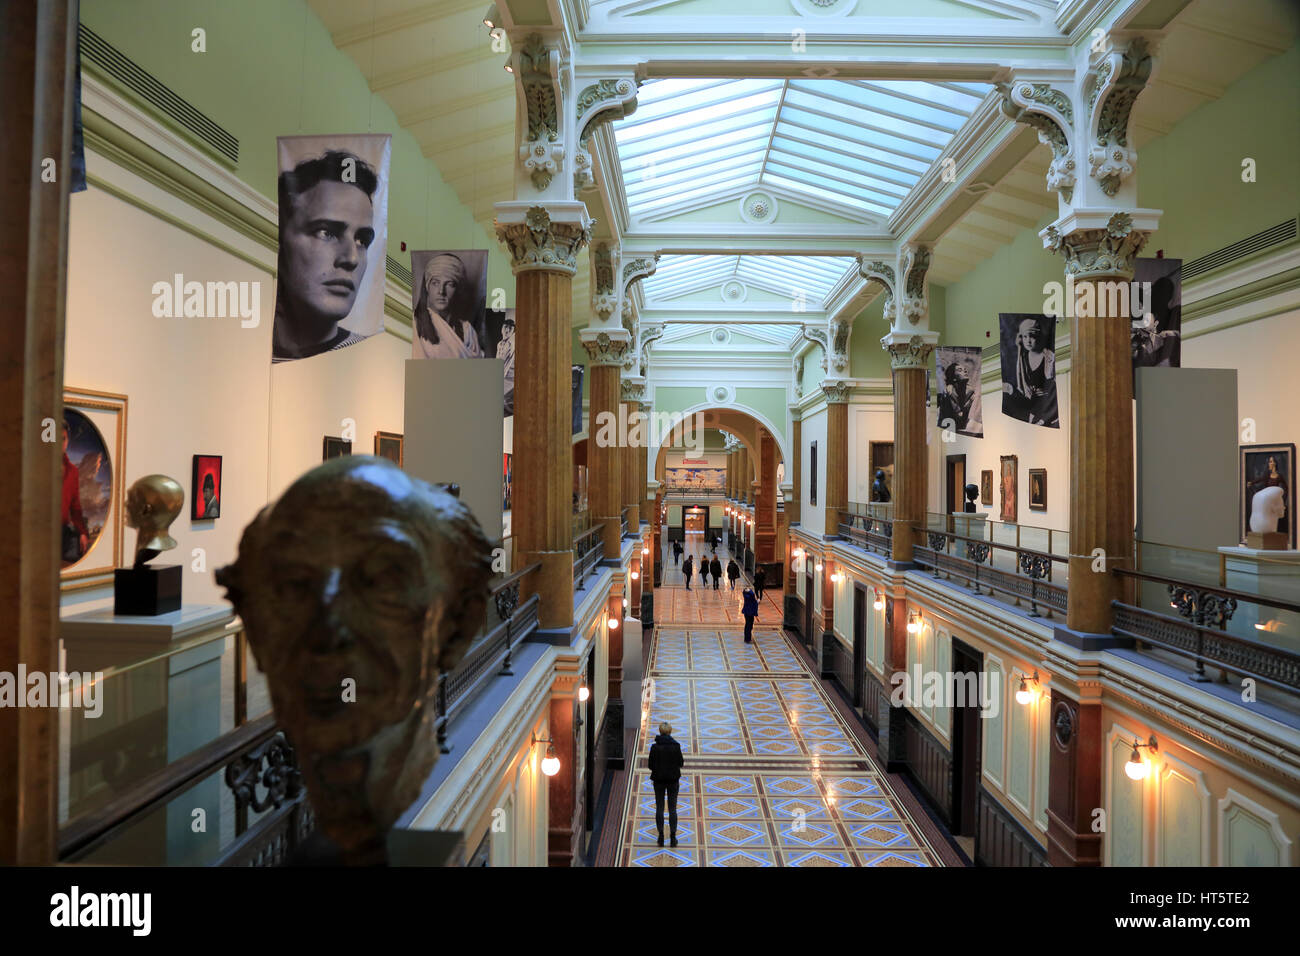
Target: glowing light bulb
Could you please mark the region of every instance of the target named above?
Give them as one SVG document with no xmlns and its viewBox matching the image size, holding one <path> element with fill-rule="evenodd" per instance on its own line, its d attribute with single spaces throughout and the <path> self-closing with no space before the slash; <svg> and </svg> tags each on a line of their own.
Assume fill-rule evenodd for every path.
<svg viewBox="0 0 1300 956">
<path fill-rule="evenodd" d="M 555 776 L 558 772 L 560 768 L 560 762 L 558 758 L 555 754 L 553 746 L 548 746 L 547 754 L 541 763 L 541 767 L 543 774 L 549 777 Z"/>
<path fill-rule="evenodd" d="M 619 622 L 618 618 L 610 616 L 608 626 L 610 630 L 616 630 L 619 626 Z"/>
<path fill-rule="evenodd" d="M 630 576 L 633 581 L 639 580 L 639 572 L 635 571 L 632 571 Z"/>
<path fill-rule="evenodd" d="M 590 696 L 590 690 L 585 682 L 578 688 L 578 700 L 581 702 L 586 702 Z"/>
<path fill-rule="evenodd" d="M 1145 779 L 1149 772 L 1149 767 L 1142 759 L 1135 745 L 1132 751 L 1129 761 L 1125 765 L 1125 771 L 1127 776 L 1131 779 L 1137 781 Z"/>
<path fill-rule="evenodd" d="M 1015 697 L 1018 704 L 1025 705 L 1031 701 L 1033 695 L 1028 687 L 1024 676 L 1021 676 L 1019 687 L 1016 692 Z"/>
<path fill-rule="evenodd" d="M 873 604 L 873 610 L 879 611 L 884 609 L 884 602 L 881 598 L 877 597 Z"/>
</svg>

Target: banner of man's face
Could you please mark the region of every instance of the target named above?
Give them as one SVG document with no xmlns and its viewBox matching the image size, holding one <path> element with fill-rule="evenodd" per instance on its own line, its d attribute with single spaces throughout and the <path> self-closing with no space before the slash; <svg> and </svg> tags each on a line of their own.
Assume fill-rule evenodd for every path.
<svg viewBox="0 0 1300 956">
<path fill-rule="evenodd" d="M 950 428 L 961 435 L 978 438 L 983 438 L 981 386 L 982 350 L 978 347 L 943 346 L 935 349 L 938 407 L 937 425 L 942 429 Z"/>
<path fill-rule="evenodd" d="M 486 250 L 416 251 L 411 252 L 413 325 L 412 358 L 496 358 L 486 341 L 485 313 L 488 254 Z"/>
<path fill-rule="evenodd" d="M 273 362 L 306 358 L 355 344 L 383 329 L 388 191 L 391 148 L 390 135 L 279 136 L 278 140 L 279 254 L 273 341 Z"/>
<path fill-rule="evenodd" d="M 999 318 L 1003 401 L 1002 406 L 1003 414 L 1027 423 L 1054 428 L 1059 428 L 1059 417 L 1054 349 L 1056 318 L 1040 314 L 1000 313 Z"/>
<path fill-rule="evenodd" d="M 1131 341 L 1133 367 L 1181 367 L 1181 259 L 1142 258 L 1136 260 L 1131 289 L 1136 293 L 1130 296 L 1132 315 Z"/>
</svg>

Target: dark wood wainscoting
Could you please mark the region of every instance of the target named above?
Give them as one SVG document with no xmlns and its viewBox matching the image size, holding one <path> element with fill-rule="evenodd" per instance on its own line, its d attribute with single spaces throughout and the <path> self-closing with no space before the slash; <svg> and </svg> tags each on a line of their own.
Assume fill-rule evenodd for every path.
<svg viewBox="0 0 1300 956">
<path fill-rule="evenodd" d="M 981 787 L 978 794 L 977 805 L 978 824 L 976 833 L 975 858 L 976 865 L 991 866 L 1048 866 L 1046 852 L 1008 812 L 989 794 Z"/>
<path fill-rule="evenodd" d="M 852 650 L 844 645 L 840 639 L 828 633 L 824 652 L 825 662 L 825 669 L 837 686 L 837 688 L 852 705 L 853 699 L 854 675 L 854 662 Z"/>
<path fill-rule="evenodd" d="M 920 786 L 945 821 L 951 821 L 952 807 L 952 765 L 950 753 L 917 719 L 910 711 L 905 711 L 905 758 L 910 774 Z"/>
<path fill-rule="evenodd" d="M 879 731 L 879 715 L 883 708 L 889 707 L 889 700 L 883 684 L 871 671 L 867 670 L 864 675 L 864 704 L 862 711 L 864 721 L 874 737 L 878 737 Z"/>
</svg>

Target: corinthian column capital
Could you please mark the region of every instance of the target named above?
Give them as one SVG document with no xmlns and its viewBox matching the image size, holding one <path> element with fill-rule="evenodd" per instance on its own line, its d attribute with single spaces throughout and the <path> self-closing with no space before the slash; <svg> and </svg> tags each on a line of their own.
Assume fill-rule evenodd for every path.
<svg viewBox="0 0 1300 956">
<path fill-rule="evenodd" d="M 512 268 L 515 274 L 527 271 L 552 271 L 572 276 L 576 270 L 576 259 L 580 250 L 590 242 L 592 221 L 582 202 L 550 202 L 542 205 L 525 202 L 503 202 L 496 205 L 496 232 L 498 239 L 506 245 L 512 255 Z"/>
</svg>

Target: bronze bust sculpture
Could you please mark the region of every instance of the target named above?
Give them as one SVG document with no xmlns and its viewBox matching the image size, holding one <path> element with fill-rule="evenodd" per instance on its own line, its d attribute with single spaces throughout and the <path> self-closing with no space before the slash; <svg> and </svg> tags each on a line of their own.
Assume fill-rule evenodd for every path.
<svg viewBox="0 0 1300 956">
<path fill-rule="evenodd" d="M 439 672 L 453 668 L 483 625 L 491 569 L 491 546 L 468 508 L 446 492 L 408 475 L 389 460 L 371 456 L 346 456 L 327 461 L 302 475 L 275 504 L 264 508 L 242 534 L 237 562 L 217 571 L 216 578 L 243 619 L 254 656 L 267 678 L 275 713 L 295 748 L 320 831 L 336 846 L 339 862 L 357 865 L 384 863 L 387 832 L 418 796 L 439 755 L 434 726 L 434 698 Z"/>
<path fill-rule="evenodd" d="M 181 511 L 184 500 L 184 489 L 172 478 L 158 473 L 140 478 L 128 490 L 126 498 L 127 525 L 137 531 L 134 567 L 139 568 L 163 551 L 175 548 L 178 544 L 168 533 L 170 527 Z"/>
</svg>

